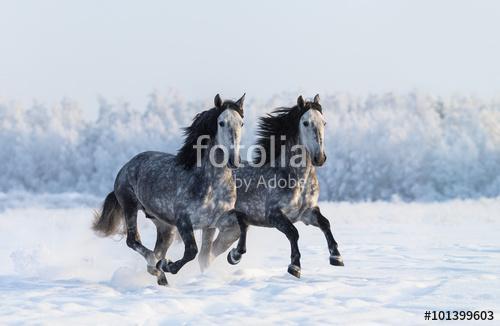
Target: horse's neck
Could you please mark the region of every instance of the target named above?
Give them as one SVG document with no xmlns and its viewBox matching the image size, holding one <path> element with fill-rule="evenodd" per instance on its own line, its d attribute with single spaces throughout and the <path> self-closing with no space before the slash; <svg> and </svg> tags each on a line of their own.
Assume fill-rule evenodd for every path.
<svg viewBox="0 0 500 326">
<path fill-rule="evenodd" d="M 231 173 L 231 170 L 225 165 L 222 167 L 218 167 L 213 164 L 210 160 L 209 154 L 212 147 L 212 146 L 208 148 L 206 152 L 202 158 L 201 168 L 203 173 L 205 177 L 214 180 L 226 177 L 227 175 Z"/>
<path fill-rule="evenodd" d="M 295 143 L 287 143 L 285 149 L 285 157 L 286 167 L 294 171 L 297 177 L 301 179 L 307 179 L 316 173 L 314 165 L 312 163 L 310 156 L 306 151 L 305 155 L 305 164 L 300 164 L 300 166 L 292 166 L 291 159 L 294 155 L 298 155 L 296 151 L 292 151 L 292 147 L 299 144 Z M 278 163 L 281 159 L 281 154 L 279 159 L 278 157 Z"/>
</svg>

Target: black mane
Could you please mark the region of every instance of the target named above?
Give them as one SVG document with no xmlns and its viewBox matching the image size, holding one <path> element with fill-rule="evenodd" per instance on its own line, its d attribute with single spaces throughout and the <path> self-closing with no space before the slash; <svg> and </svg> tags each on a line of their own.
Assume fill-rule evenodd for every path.
<svg viewBox="0 0 500 326">
<path fill-rule="evenodd" d="M 183 146 L 178 151 L 176 157 L 176 164 L 182 166 L 187 170 L 191 169 L 196 163 L 196 149 L 192 146 L 196 145 L 198 137 L 205 135 L 209 135 L 211 143 L 217 132 L 217 120 L 220 114 L 227 109 L 232 109 L 239 113 L 242 118 L 243 116 L 243 110 L 234 102 L 229 100 L 224 102 L 221 107 L 215 107 L 197 114 L 193 120 L 192 124 L 189 127 L 183 128 L 185 137 Z M 205 153 L 206 149 L 202 149 L 202 158 Z M 205 140 L 201 143 L 205 145 L 209 142 Z"/>
<path fill-rule="evenodd" d="M 262 146 L 266 154 L 264 163 L 270 163 L 271 157 L 271 136 L 274 136 L 275 142 L 274 147 L 275 158 L 279 157 L 281 153 L 281 146 L 285 142 L 281 140 L 281 136 L 285 136 L 286 141 L 298 142 L 299 126 L 300 117 L 309 110 L 314 109 L 322 113 L 322 109 L 319 104 L 312 102 L 306 102 L 303 107 L 296 106 L 288 108 L 283 107 L 275 109 L 272 113 L 260 118 L 259 117 L 258 129 L 257 133 L 258 137 L 256 144 Z M 254 163 L 261 163 L 261 149 L 256 149 L 254 152 Z"/>
</svg>

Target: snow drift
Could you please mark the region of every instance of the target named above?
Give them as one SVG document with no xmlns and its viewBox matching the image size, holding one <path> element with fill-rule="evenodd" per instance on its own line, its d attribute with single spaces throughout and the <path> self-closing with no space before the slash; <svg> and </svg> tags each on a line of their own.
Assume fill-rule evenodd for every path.
<svg viewBox="0 0 500 326">
<path fill-rule="evenodd" d="M 147 273 L 144 259 L 125 245 L 125 239 L 98 238 L 91 230 L 91 206 L 76 205 L 72 208 L 47 207 L 45 198 L 39 202 L 34 195 L 30 206 L 21 202 L 19 207 L 0 211 L 0 299 L 0 324 L 75 325 L 87 324 L 182 325 L 259 324 L 342 325 L 356 324 L 381 325 L 408 325 L 423 324 L 425 310 L 485 310 L 500 311 L 500 240 L 498 236 L 500 203 L 499 199 L 458 200 L 436 203 L 321 203 L 323 213 L 329 217 L 346 264 L 343 268 L 329 265 L 326 242 L 321 230 L 298 223 L 302 261 L 302 277 L 298 280 L 286 272 L 290 254 L 289 243 L 284 235 L 272 228 L 249 228 L 248 252 L 237 266 L 228 265 L 224 254 L 217 258 L 211 268 L 201 275 L 196 260 L 189 263 L 176 275 L 167 275 L 171 287 L 158 287 L 155 278 Z M 138 221 L 143 243 L 150 248 L 154 245 L 156 230 L 153 224 L 141 215 Z M 183 244 L 175 243 L 166 255 L 175 260 L 182 256 Z M 60 197 L 58 202 L 75 202 L 75 196 L 50 195 Z"/>
<path fill-rule="evenodd" d="M 319 171 L 323 200 L 376 200 L 397 197 L 407 200 L 440 200 L 454 198 L 494 197 L 500 195 L 500 102 L 464 97 L 445 99 L 414 93 L 400 95 L 388 94 L 362 97 L 339 94 L 322 96 L 322 103 L 328 124 L 326 137 L 328 161 Z M 85 117 L 77 103 L 65 99 L 58 105 L 50 107 L 36 102 L 29 108 L 0 99 L 0 192 L 25 191 L 42 193 L 76 192 L 100 195 L 107 193 L 111 188 L 118 169 L 136 153 L 147 150 L 175 152 L 181 143 L 183 127 L 189 124 L 195 113 L 212 106 L 212 101 L 200 102 L 188 101 L 174 94 L 151 94 L 146 109 L 136 109 L 123 102 L 111 103 L 101 99 L 98 117 L 92 121 Z M 292 106 L 295 102 L 296 94 L 280 94 L 265 102 L 248 101 L 246 107 L 244 144 L 249 145 L 254 140 L 256 118 L 278 106 Z"/>
</svg>

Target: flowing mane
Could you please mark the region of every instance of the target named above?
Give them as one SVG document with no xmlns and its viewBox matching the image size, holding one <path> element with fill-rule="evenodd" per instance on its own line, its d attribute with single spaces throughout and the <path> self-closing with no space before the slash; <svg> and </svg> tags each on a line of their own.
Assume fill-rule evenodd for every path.
<svg viewBox="0 0 500 326">
<path fill-rule="evenodd" d="M 183 146 L 178 151 L 176 157 L 176 163 L 183 166 L 187 170 L 191 169 L 196 163 L 196 151 L 193 145 L 196 145 L 198 137 L 206 135 L 210 137 L 211 142 L 217 133 L 217 120 L 220 114 L 227 109 L 231 109 L 237 111 L 243 118 L 243 111 L 234 101 L 226 100 L 221 107 L 216 107 L 209 109 L 197 114 L 193 120 L 192 124 L 189 127 L 183 128 L 185 137 Z M 208 144 L 207 140 L 203 140 L 202 144 Z M 202 149 L 202 157 L 205 153 L 206 149 Z"/>
<path fill-rule="evenodd" d="M 280 136 L 285 136 L 286 141 L 298 142 L 299 124 L 301 116 L 310 109 L 314 109 L 322 112 L 321 106 L 319 104 L 312 102 L 306 102 L 302 108 L 297 105 L 289 108 L 283 107 L 275 109 L 272 113 L 260 118 L 259 119 L 257 135 L 259 137 L 255 144 L 263 147 L 266 154 L 265 159 L 265 164 L 270 163 L 271 144 L 271 137 L 274 136 L 274 151 L 276 159 L 281 153 L 281 146 L 283 143 Z M 261 150 L 254 150 L 254 162 L 257 163 L 261 162 Z"/>
</svg>

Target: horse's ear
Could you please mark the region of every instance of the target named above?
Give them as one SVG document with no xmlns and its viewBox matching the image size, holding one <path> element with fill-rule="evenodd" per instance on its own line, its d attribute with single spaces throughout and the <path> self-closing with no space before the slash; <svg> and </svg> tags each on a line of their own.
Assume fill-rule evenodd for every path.
<svg viewBox="0 0 500 326">
<path fill-rule="evenodd" d="M 302 96 L 303 95 L 300 95 L 297 100 L 297 104 L 299 107 L 300 108 L 304 108 L 305 104 L 305 102 Z"/>
<path fill-rule="evenodd" d="M 314 103 L 320 104 L 319 103 L 320 99 L 319 94 L 316 94 L 314 98 Z"/>
<path fill-rule="evenodd" d="M 243 108 L 244 101 L 246 93 L 242 94 L 244 95 L 235 103 L 240 107 L 238 108 Z"/>
<path fill-rule="evenodd" d="M 222 106 L 222 100 L 219 94 L 217 94 L 214 99 L 214 103 L 216 108 L 221 108 Z"/>
</svg>

